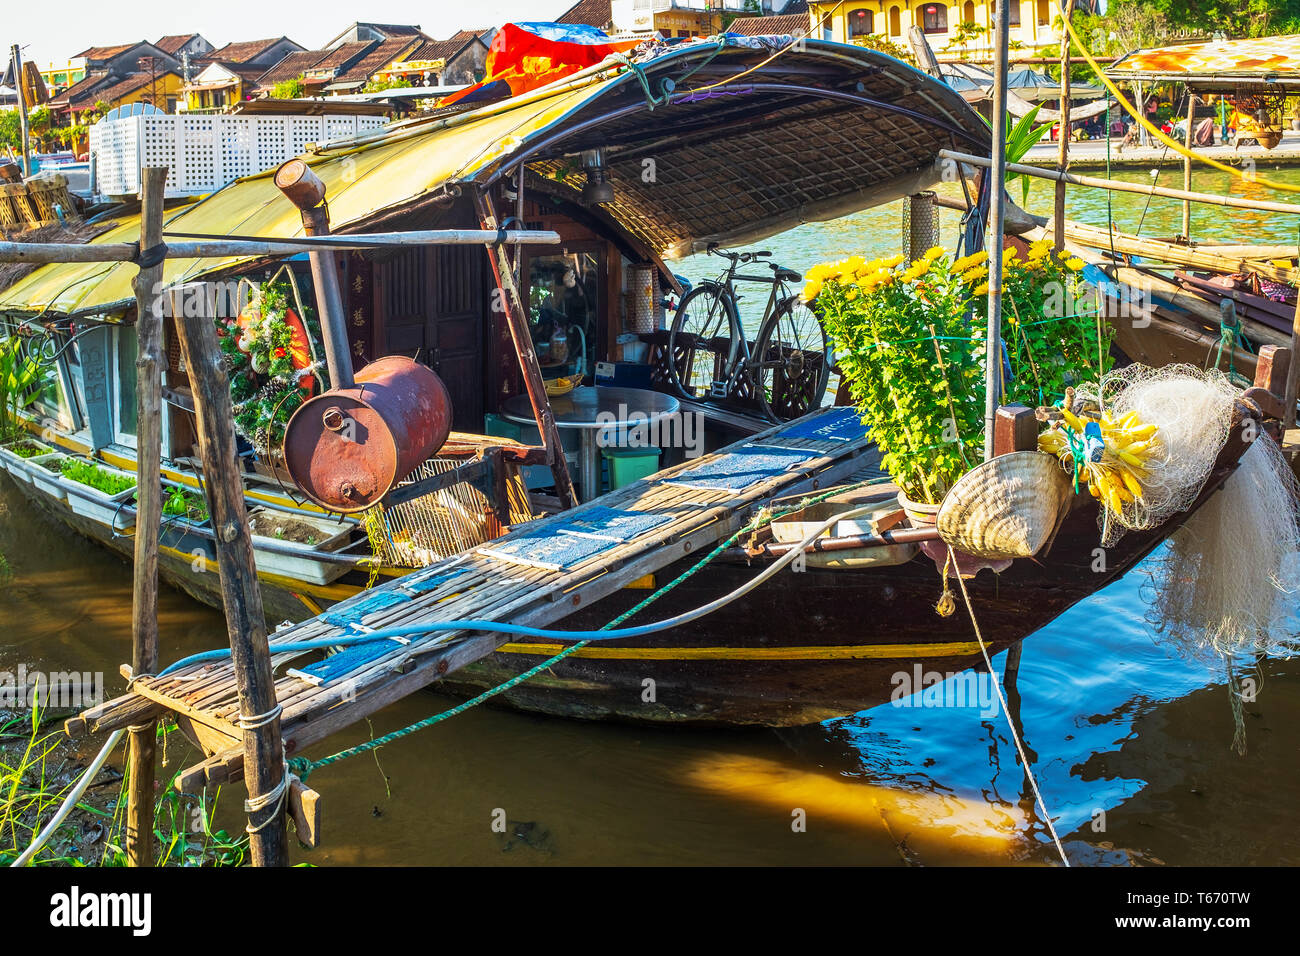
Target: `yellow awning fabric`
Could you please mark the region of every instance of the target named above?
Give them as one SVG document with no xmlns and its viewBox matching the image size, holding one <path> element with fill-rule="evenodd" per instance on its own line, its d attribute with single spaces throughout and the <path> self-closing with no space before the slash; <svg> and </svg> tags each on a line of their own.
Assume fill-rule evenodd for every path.
<svg viewBox="0 0 1300 956">
<path fill-rule="evenodd" d="M 383 210 L 416 199 L 447 181 L 468 178 L 476 171 L 513 150 L 529 136 L 543 130 L 598 94 L 613 78 L 471 122 L 360 147 L 354 151 L 304 157 L 327 186 L 332 227 L 338 232 Z M 83 314 L 121 310 L 134 300 L 132 282 L 138 270 L 131 263 L 55 264 L 41 267 L 0 294 L 0 311 L 47 312 L 57 314 Z M 271 171 L 234 182 L 201 201 L 167 217 L 166 231 L 219 236 L 238 235 L 291 239 L 303 235 L 300 213 L 275 187 Z M 167 259 L 164 269 L 165 284 L 195 279 L 246 260 L 228 259 Z M 139 234 L 138 214 L 91 240 L 95 243 L 137 241 Z"/>
<path fill-rule="evenodd" d="M 585 150 L 604 149 L 615 200 L 585 211 L 651 254 L 671 259 L 713 243 L 729 246 L 755 242 L 804 222 L 828 220 L 926 189 L 941 177 L 938 150 L 955 147 L 984 153 L 989 147 L 989 128 L 949 86 L 875 50 L 826 41 L 750 37 L 688 43 L 628 63 L 612 62 L 604 69 L 496 104 L 327 146 L 303 157 L 325 183 L 334 231 L 363 231 L 383 214 L 428 202 L 450 183 L 487 185 L 522 158 L 540 192 L 579 207 L 586 175 L 577 156 Z M 111 315 L 131 308 L 134 264 L 48 265 L 0 292 L 0 312 Z M 238 181 L 168 217 L 167 235 L 301 237 L 300 213 L 274 187 L 272 170 Z M 248 259 L 167 260 L 164 282 L 195 280 Z M 93 241 L 137 241 L 138 219 L 118 226 Z"/>
<path fill-rule="evenodd" d="M 1231 86 L 1236 83 L 1300 83 L 1300 34 L 1235 40 L 1188 43 L 1134 51 L 1119 60 L 1105 72 L 1113 79 L 1184 81 L 1202 86 L 1215 85 Z"/>
</svg>

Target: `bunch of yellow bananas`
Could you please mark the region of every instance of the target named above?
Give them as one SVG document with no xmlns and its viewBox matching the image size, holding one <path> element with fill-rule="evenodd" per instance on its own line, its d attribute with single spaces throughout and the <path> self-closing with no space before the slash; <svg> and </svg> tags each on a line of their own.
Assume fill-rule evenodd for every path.
<svg viewBox="0 0 1300 956">
<path fill-rule="evenodd" d="M 1148 475 L 1147 465 L 1150 458 L 1159 451 L 1158 425 L 1141 423 L 1136 412 L 1130 412 L 1115 420 L 1108 411 L 1101 412 L 1099 418 L 1081 418 L 1067 409 L 1061 409 L 1063 419 L 1039 436 L 1039 450 L 1056 456 L 1072 470 L 1077 448 L 1085 458 L 1079 465 L 1079 474 L 1086 482 L 1090 493 L 1112 511 L 1122 513 L 1125 505 L 1143 496 L 1142 482 Z M 1076 434 L 1067 437 L 1067 428 Z"/>
</svg>

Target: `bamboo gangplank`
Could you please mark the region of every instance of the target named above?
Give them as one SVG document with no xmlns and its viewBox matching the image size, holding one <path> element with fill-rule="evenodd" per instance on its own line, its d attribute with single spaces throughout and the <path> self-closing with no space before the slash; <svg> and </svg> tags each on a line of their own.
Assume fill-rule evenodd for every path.
<svg viewBox="0 0 1300 956">
<path fill-rule="evenodd" d="M 541 521 L 558 523 L 597 505 L 672 516 L 668 523 L 559 572 L 512 563 L 477 549 L 441 562 L 433 568 L 460 570 L 435 588 L 363 619 L 365 628 L 413 626 L 431 621 L 475 618 L 545 626 L 622 588 L 628 583 L 684 557 L 699 554 L 742 527 L 756 509 L 771 498 L 823 488 L 863 468 L 869 442 L 799 442 L 816 456 L 794 469 L 739 490 L 687 488 L 663 483 L 731 449 L 686 462 L 605 496 L 595 503 Z M 412 635 L 409 645 L 393 644 L 393 650 L 340 679 L 320 685 L 286 674 L 273 682 L 275 697 L 283 708 L 280 730 L 289 756 L 436 680 L 483 657 L 514 638 L 494 632 Z M 161 678 L 142 678 L 132 692 L 82 715 L 76 729 L 112 727 L 118 716 L 154 705 L 183 715 L 220 734 L 209 739 L 230 742 L 181 774 L 176 785 L 190 787 L 241 779 L 246 763 L 237 728 L 239 708 L 231 662 L 192 665 Z M 316 618 L 269 636 L 268 650 L 275 667 L 302 656 L 302 652 L 276 652 L 277 645 L 340 635 L 342 629 Z M 783 448 L 796 443 L 779 440 L 779 425 L 739 444 L 778 442 Z M 402 589 L 401 577 L 380 589 Z"/>
</svg>

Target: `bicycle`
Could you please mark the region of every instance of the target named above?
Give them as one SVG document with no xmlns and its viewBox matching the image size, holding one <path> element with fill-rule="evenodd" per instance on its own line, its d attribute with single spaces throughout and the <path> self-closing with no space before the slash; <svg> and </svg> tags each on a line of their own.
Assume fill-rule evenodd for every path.
<svg viewBox="0 0 1300 956">
<path fill-rule="evenodd" d="M 738 253 L 722 251 L 710 245 L 706 253 L 730 260 L 730 264 L 716 280 L 704 280 L 681 299 L 667 339 L 673 385 L 684 398 L 753 399 L 767 419 L 786 422 L 821 406 L 831 370 L 831 351 L 819 318 L 785 283 L 801 281 L 801 274 L 772 262 L 763 263 L 773 271 L 771 276 L 739 274 L 738 268 L 771 256 L 769 251 Z M 772 285 L 752 353 L 738 309 L 737 280 Z"/>
</svg>

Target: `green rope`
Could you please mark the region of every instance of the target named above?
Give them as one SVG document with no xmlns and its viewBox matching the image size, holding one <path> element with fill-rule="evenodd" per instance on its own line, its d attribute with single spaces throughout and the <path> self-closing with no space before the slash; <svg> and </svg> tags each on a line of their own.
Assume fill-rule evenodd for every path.
<svg viewBox="0 0 1300 956">
<path fill-rule="evenodd" d="M 370 751 L 458 715 L 518 685 L 567 658 L 589 644 L 591 640 L 583 640 L 573 644 L 548 659 L 469 700 L 410 725 L 315 761 L 302 757 L 290 758 L 287 767 L 303 781 L 315 770 L 357 755 Z M 891 481 L 888 475 L 834 488 L 819 495 L 806 497 L 793 506 L 774 512 L 763 509 L 743 528 L 736 532 L 691 567 L 630 609 L 603 626 L 600 630 L 614 629 L 692 576 L 734 544 L 742 536 L 757 530 L 779 517 L 811 506 L 830 497 L 871 485 Z"/>
</svg>

